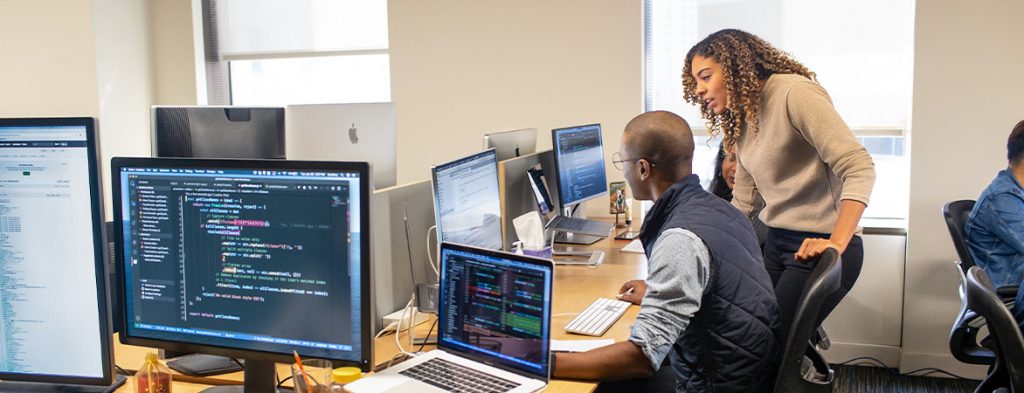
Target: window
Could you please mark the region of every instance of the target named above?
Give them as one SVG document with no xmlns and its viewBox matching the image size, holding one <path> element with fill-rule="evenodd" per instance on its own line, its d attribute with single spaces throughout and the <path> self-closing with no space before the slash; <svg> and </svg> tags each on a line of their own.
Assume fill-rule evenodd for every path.
<svg viewBox="0 0 1024 393">
<path fill-rule="evenodd" d="M 208 0 L 214 4 L 216 40 L 220 60 L 227 63 L 226 88 L 231 105 L 270 105 L 365 102 L 386 102 L 391 100 L 386 0 Z"/>
<path fill-rule="evenodd" d="M 913 61 L 913 2 L 909 0 L 868 0 L 853 2 L 834 0 L 645 0 L 645 106 L 647 110 L 669 110 L 685 118 L 695 129 L 697 151 L 693 170 L 703 178 L 711 174 L 718 141 L 708 141 L 699 109 L 682 100 L 682 73 L 684 57 L 689 48 L 711 33 L 726 28 L 737 28 L 757 35 L 791 54 L 817 74 L 819 82 L 828 91 L 837 110 L 875 159 L 877 180 L 865 218 L 906 218 L 908 205 L 909 163 L 905 143 L 911 106 Z"/>
</svg>

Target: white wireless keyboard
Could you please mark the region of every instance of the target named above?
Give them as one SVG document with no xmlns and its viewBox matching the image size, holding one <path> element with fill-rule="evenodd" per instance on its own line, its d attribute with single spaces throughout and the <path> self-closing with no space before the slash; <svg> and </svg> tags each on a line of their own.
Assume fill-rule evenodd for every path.
<svg viewBox="0 0 1024 393">
<path fill-rule="evenodd" d="M 603 298 L 599 298 L 589 306 L 568 324 L 564 327 L 567 332 L 593 336 L 602 336 L 624 313 L 631 303 L 613 299 Z"/>
<path fill-rule="evenodd" d="M 638 253 L 645 253 L 641 242 L 639 239 L 634 239 L 620 250 L 623 252 Z"/>
</svg>

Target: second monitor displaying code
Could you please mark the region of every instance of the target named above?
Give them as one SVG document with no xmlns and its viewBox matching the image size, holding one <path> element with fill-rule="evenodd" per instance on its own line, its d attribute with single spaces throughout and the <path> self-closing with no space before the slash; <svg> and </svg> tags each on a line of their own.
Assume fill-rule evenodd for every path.
<svg viewBox="0 0 1024 393">
<path fill-rule="evenodd" d="M 295 345 L 342 351 L 350 350 L 358 335 L 358 325 L 349 319 L 358 313 L 358 289 L 351 285 L 360 272 L 350 262 L 359 247 L 353 241 L 353 229 L 358 229 L 358 208 L 353 205 L 357 179 L 270 175 L 246 173 L 155 173 L 142 171 L 123 173 L 127 202 L 125 253 L 130 285 L 137 285 L 134 297 L 128 299 L 132 328 L 151 330 L 155 338 L 171 338 L 180 334 L 238 341 L 238 346 Z M 296 331 L 304 332 L 302 341 L 292 337 Z M 332 310 L 320 314 L 313 310 Z"/>
</svg>

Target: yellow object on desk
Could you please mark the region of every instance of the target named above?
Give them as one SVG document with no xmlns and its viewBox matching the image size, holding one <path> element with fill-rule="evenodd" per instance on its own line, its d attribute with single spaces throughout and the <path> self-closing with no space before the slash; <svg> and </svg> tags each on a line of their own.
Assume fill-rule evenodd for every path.
<svg viewBox="0 0 1024 393">
<path fill-rule="evenodd" d="M 332 373 L 332 377 L 334 382 L 340 384 L 344 384 L 358 380 L 362 377 L 362 373 L 360 369 L 356 367 L 340 367 L 334 369 Z"/>
</svg>

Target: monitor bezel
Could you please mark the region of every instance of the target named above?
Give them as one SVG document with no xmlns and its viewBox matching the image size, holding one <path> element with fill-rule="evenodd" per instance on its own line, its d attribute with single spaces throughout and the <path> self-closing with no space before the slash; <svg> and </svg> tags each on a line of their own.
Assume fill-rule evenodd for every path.
<svg viewBox="0 0 1024 393">
<path fill-rule="evenodd" d="M 112 193 L 114 209 L 115 247 L 118 298 L 121 302 L 120 310 L 126 317 L 121 325 L 120 340 L 123 344 L 161 348 L 174 351 L 202 353 L 239 358 L 286 363 L 294 363 L 294 355 L 290 353 L 281 353 L 169 340 L 165 340 L 134 336 L 129 333 L 127 312 L 125 267 L 124 256 L 123 219 L 121 199 L 121 170 L 126 167 L 167 168 L 207 168 L 211 169 L 254 170 L 357 171 L 360 177 L 360 222 L 362 235 L 360 241 L 360 303 L 361 352 L 359 361 L 329 359 L 337 366 L 355 366 L 366 372 L 371 370 L 374 352 L 371 325 L 373 301 L 371 297 L 372 277 L 370 211 L 370 189 L 372 185 L 370 165 L 364 162 L 297 161 L 279 160 L 209 159 L 177 158 L 139 158 L 115 157 L 111 159 Z"/>
<path fill-rule="evenodd" d="M 77 126 L 85 128 L 90 191 L 90 197 L 93 240 L 93 254 L 96 278 L 98 314 L 99 319 L 102 371 L 103 376 L 97 377 L 0 372 L 0 380 L 62 384 L 93 385 L 100 386 L 113 384 L 114 380 L 113 368 L 114 364 L 111 323 L 107 295 L 108 287 L 106 281 L 105 245 L 102 234 L 105 214 L 101 190 L 100 160 L 97 119 L 89 117 L 62 117 L 60 118 L 12 118 L 0 119 L 0 127 L 16 127 Z"/>
<path fill-rule="evenodd" d="M 495 148 L 490 148 L 482 151 L 440 164 L 431 166 L 431 187 L 434 204 L 435 224 L 437 228 L 437 243 L 439 244 L 444 241 L 441 217 L 438 194 L 438 179 L 437 175 L 439 168 L 457 164 L 464 161 L 472 161 L 489 155 L 494 157 L 495 184 L 499 195 L 499 222 L 501 222 L 504 212 L 500 210 L 502 206 L 501 199 L 501 188 L 499 168 Z M 505 234 L 502 232 L 501 247 L 499 250 L 504 249 Z"/>
<path fill-rule="evenodd" d="M 491 357 L 446 344 L 443 328 L 438 327 L 438 348 L 447 351 L 453 352 L 470 359 L 510 372 L 530 378 L 543 377 L 546 382 L 550 379 L 553 365 L 550 359 L 551 350 L 552 322 L 552 315 L 555 274 L 554 264 L 552 260 L 501 251 L 482 248 L 456 243 L 442 242 L 438 250 L 439 262 L 441 273 L 439 285 L 445 286 L 446 261 L 444 250 L 449 249 L 458 251 L 476 253 L 496 258 L 509 259 L 516 261 L 539 266 L 548 271 L 550 275 L 546 290 L 550 295 L 547 301 L 546 315 L 544 316 L 547 326 L 547 337 L 542 339 L 547 345 L 547 351 L 544 355 L 548 357 L 546 375 L 542 375 L 509 365 L 508 362 L 495 361 Z M 445 317 L 444 288 L 439 288 L 439 295 L 440 299 L 438 313 L 439 325 L 444 326 L 446 321 L 440 321 Z"/>
<path fill-rule="evenodd" d="M 552 129 L 552 148 L 553 158 L 555 165 L 555 172 L 554 176 L 558 190 L 558 195 L 559 209 L 562 210 L 572 206 L 582 204 L 592 199 L 608 194 L 608 188 L 607 181 L 608 177 L 606 172 L 603 191 L 584 197 L 566 204 L 564 193 L 562 187 L 562 179 L 561 170 L 562 163 L 560 159 L 558 139 L 558 133 L 561 131 L 586 128 L 596 126 L 601 153 L 602 161 L 602 165 L 606 166 L 603 141 L 602 129 L 600 123 L 593 123 L 582 125 L 572 126 Z"/>
</svg>

